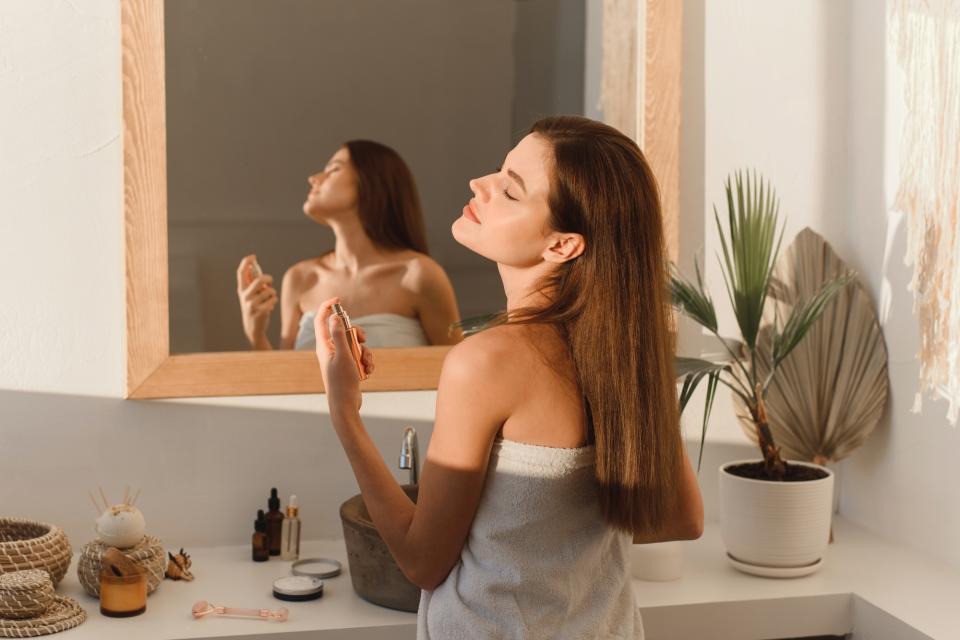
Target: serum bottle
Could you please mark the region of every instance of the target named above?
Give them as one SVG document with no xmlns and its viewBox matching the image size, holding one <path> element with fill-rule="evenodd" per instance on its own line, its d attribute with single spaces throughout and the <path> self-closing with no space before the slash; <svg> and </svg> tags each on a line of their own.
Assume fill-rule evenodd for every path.
<svg viewBox="0 0 960 640">
<path fill-rule="evenodd" d="M 280 502 L 277 489 L 272 487 L 270 497 L 268 501 L 268 506 L 269 510 L 266 515 L 268 548 L 270 555 L 280 555 L 281 543 L 282 523 L 284 519 L 284 515 L 280 510 Z"/>
<path fill-rule="evenodd" d="M 300 532 L 301 523 L 298 517 L 298 503 L 296 495 L 291 495 L 288 504 L 286 512 L 286 517 L 283 521 L 282 525 L 281 546 L 281 559 L 286 560 L 296 560 L 299 558 Z"/>
<path fill-rule="evenodd" d="M 252 539 L 252 559 L 256 562 L 260 562 L 269 560 L 269 552 L 267 540 L 266 529 L 267 523 L 262 509 L 257 511 L 257 518 L 254 524 L 255 530 Z"/>
</svg>

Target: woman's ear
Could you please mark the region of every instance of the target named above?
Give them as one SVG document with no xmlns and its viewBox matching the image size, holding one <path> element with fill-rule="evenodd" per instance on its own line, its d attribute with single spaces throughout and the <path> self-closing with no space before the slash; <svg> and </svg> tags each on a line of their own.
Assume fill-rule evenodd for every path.
<svg viewBox="0 0 960 640">
<path fill-rule="evenodd" d="M 550 243 L 544 252 L 543 257 L 546 261 L 558 264 L 574 259 L 581 255 L 585 249 L 585 240 L 581 234 L 573 233 L 566 233 L 562 234 L 557 234 L 551 239 Z"/>
</svg>

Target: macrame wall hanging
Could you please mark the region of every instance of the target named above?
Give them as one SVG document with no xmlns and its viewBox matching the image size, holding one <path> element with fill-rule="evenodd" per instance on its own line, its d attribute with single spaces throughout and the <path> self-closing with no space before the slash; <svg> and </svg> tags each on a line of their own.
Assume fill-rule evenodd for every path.
<svg viewBox="0 0 960 640">
<path fill-rule="evenodd" d="M 920 329 L 920 372 L 919 389 L 913 411 L 919 412 L 923 393 L 942 394 L 949 401 L 947 418 L 955 427 L 960 414 L 960 210 L 960 33 L 960 0 L 891 0 L 889 4 L 888 43 L 903 73 L 906 110 L 900 140 L 900 173 L 894 208 L 904 213 L 907 227 L 906 264 L 915 266 L 909 288 L 914 294 L 914 311 L 918 317 Z"/>
</svg>

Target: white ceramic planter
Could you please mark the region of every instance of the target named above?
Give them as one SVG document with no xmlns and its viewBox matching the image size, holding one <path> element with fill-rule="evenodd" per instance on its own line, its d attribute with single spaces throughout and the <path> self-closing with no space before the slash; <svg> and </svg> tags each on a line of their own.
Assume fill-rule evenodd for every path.
<svg viewBox="0 0 960 640">
<path fill-rule="evenodd" d="M 820 567 L 829 539 L 832 512 L 834 473 L 828 468 L 807 462 L 787 461 L 792 465 L 800 465 L 822 469 L 828 476 L 818 480 L 799 482 L 775 482 L 738 477 L 727 472 L 728 467 L 760 460 L 741 460 L 726 463 L 719 468 L 719 489 L 721 536 L 728 553 L 728 558 L 736 568 L 747 573 L 772 577 L 792 577 L 811 574 Z"/>
</svg>

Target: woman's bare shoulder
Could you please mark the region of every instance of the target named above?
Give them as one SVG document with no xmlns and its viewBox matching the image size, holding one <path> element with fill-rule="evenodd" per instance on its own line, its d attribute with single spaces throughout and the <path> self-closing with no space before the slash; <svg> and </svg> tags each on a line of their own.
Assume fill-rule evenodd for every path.
<svg viewBox="0 0 960 640">
<path fill-rule="evenodd" d="M 332 253 L 331 251 L 318 257 L 306 259 L 295 263 L 288 268 L 284 275 L 284 281 L 290 280 L 291 284 L 300 285 L 305 284 L 311 281 L 316 282 L 329 267 L 328 260 Z"/>
<path fill-rule="evenodd" d="M 534 342 L 539 334 L 537 328 L 523 325 L 505 324 L 492 327 L 470 336 L 451 348 L 444 361 L 444 368 L 450 367 L 460 372 L 466 379 L 476 383 L 480 381 L 501 387 L 517 388 L 523 386 L 523 381 L 536 363 Z"/>
<path fill-rule="evenodd" d="M 432 290 L 448 282 L 448 278 L 443 267 L 429 255 L 411 250 L 404 258 L 404 273 L 402 283 L 406 288 L 417 291 Z"/>
<path fill-rule="evenodd" d="M 488 329 L 468 337 L 452 347 L 446 355 L 442 364 L 438 389 L 438 402 L 443 398 L 456 398 L 469 399 L 469 405 L 488 415 L 498 427 L 513 411 L 522 398 L 522 388 L 523 372 L 516 366 L 519 360 L 517 346 L 520 333 L 513 326 Z"/>
</svg>

